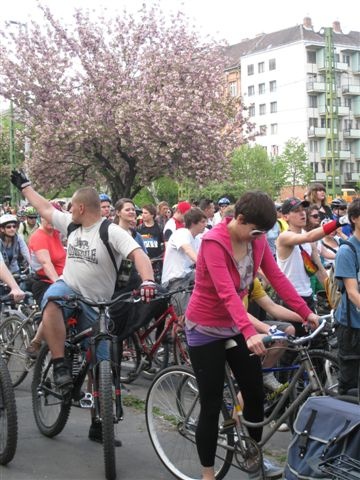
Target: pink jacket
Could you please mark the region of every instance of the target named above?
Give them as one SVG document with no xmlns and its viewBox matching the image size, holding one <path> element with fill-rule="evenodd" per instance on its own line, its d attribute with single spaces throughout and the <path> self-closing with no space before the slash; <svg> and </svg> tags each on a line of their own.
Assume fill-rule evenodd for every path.
<svg viewBox="0 0 360 480">
<path fill-rule="evenodd" d="M 203 325 L 218 327 L 230 327 L 236 325 L 242 333 L 246 339 L 258 333 L 249 320 L 242 299 L 247 294 L 247 290 L 240 291 L 240 275 L 235 261 L 232 254 L 232 246 L 227 226 L 231 219 L 227 218 L 212 229 L 203 237 L 196 264 L 195 287 L 186 311 L 186 317 L 193 322 Z M 273 287 L 284 301 L 288 305 L 305 320 L 311 312 L 303 299 L 299 296 L 290 282 L 278 267 L 269 248 L 265 235 L 252 240 L 254 269 L 254 276 L 260 267 Z"/>
</svg>

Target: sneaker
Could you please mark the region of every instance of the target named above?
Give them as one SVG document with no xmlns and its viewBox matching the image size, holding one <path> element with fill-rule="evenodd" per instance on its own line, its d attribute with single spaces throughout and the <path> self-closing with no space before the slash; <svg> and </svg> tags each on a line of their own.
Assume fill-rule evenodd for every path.
<svg viewBox="0 0 360 480">
<path fill-rule="evenodd" d="M 31 344 L 25 349 L 25 352 L 26 356 L 33 360 L 36 360 L 41 347 L 41 342 L 39 341 L 33 340 L 29 343 Z"/>
<path fill-rule="evenodd" d="M 103 443 L 102 434 L 102 426 L 101 422 L 99 422 L 93 421 L 91 425 L 90 426 L 88 437 L 90 440 L 101 444 Z M 118 439 L 114 438 L 114 446 L 116 447 L 120 447 L 122 446 L 122 442 Z"/>
<path fill-rule="evenodd" d="M 54 367 L 53 376 L 55 385 L 59 388 L 68 387 L 66 386 L 71 386 L 73 382 L 72 376 L 68 367 L 65 363 L 59 363 L 61 364 L 54 365 Z"/>
<path fill-rule="evenodd" d="M 271 463 L 269 459 L 265 458 L 263 458 L 263 467 L 264 477 L 261 471 L 250 473 L 248 475 L 249 480 L 262 480 L 263 478 L 268 479 L 272 479 L 279 478 L 282 476 L 283 472 L 283 468 L 278 466 Z"/>
<path fill-rule="evenodd" d="M 277 391 L 277 390 L 282 388 L 283 386 L 283 384 L 278 381 L 275 377 L 273 372 L 271 372 L 263 375 L 263 383 L 265 388 L 272 391 Z"/>
</svg>

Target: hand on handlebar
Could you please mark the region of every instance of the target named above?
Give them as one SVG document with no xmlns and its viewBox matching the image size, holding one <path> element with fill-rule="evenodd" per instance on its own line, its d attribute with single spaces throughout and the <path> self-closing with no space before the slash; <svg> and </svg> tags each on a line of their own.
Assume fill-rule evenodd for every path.
<svg viewBox="0 0 360 480">
<path fill-rule="evenodd" d="M 263 342 L 263 338 L 267 336 L 268 335 L 261 334 L 257 334 L 248 338 L 246 341 L 247 346 L 250 351 L 255 354 L 259 356 L 264 355 L 266 351 L 266 348 Z"/>
<path fill-rule="evenodd" d="M 25 292 L 24 292 L 19 288 L 14 287 L 10 292 L 11 295 L 13 296 L 14 300 L 16 303 L 19 302 L 25 298 Z"/>
<path fill-rule="evenodd" d="M 150 280 L 146 280 L 141 283 L 141 284 L 139 288 L 140 295 L 143 302 L 148 303 L 153 299 L 155 298 L 158 290 L 157 285 L 154 281 Z"/>
<path fill-rule="evenodd" d="M 315 330 L 319 325 L 319 316 L 314 313 L 311 313 L 306 319 L 306 321 L 308 326 L 311 330 Z"/>
</svg>

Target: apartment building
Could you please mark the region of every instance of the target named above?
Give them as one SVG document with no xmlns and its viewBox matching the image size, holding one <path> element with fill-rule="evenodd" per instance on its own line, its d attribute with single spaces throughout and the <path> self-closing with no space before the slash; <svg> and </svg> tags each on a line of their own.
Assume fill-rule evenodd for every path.
<svg viewBox="0 0 360 480">
<path fill-rule="evenodd" d="M 250 118 L 255 123 L 258 134 L 256 143 L 262 145 L 272 157 L 281 154 L 285 144 L 291 138 L 296 137 L 307 146 L 308 158 L 316 180 L 324 182 L 329 174 L 329 149 L 331 148 L 332 162 L 336 165 L 337 185 L 354 186 L 360 179 L 360 32 L 353 31 L 342 33 L 340 22 L 334 22 L 331 28 L 325 28 L 315 33 L 310 17 L 305 17 L 302 24 L 269 34 L 260 34 L 251 39 L 244 39 L 240 43 L 228 47 L 226 52 L 228 60 L 226 75 L 230 95 L 242 96 Z M 329 31 L 331 42 L 329 51 Z"/>
</svg>

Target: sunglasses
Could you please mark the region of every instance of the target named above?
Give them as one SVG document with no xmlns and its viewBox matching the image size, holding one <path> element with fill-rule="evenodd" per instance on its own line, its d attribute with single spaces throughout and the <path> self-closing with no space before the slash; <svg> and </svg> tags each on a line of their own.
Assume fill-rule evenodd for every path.
<svg viewBox="0 0 360 480">
<path fill-rule="evenodd" d="M 309 217 L 315 218 L 319 218 L 321 216 L 318 214 L 311 214 L 313 215 L 309 215 Z"/>
<path fill-rule="evenodd" d="M 32 219 L 37 219 L 37 216 L 27 216 L 27 218 Z"/>
<path fill-rule="evenodd" d="M 345 210 L 348 208 L 343 206 L 342 207 L 338 207 L 338 210 Z"/>
<path fill-rule="evenodd" d="M 254 229 L 249 232 L 250 237 L 257 237 L 267 233 L 267 231 L 266 230 Z"/>
<path fill-rule="evenodd" d="M 10 225 L 6 225 L 5 228 L 6 229 L 12 229 L 10 228 L 16 229 L 17 227 L 17 225 L 15 224 L 8 224 Z"/>
</svg>

